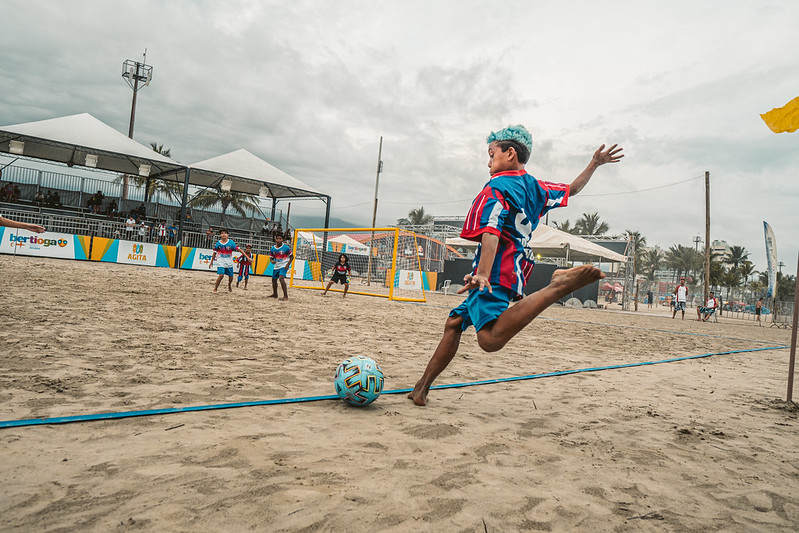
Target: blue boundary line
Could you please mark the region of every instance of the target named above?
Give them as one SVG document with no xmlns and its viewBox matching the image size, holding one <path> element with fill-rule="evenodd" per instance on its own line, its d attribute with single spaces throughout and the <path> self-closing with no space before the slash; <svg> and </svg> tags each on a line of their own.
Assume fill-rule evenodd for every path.
<svg viewBox="0 0 799 533">
<path fill-rule="evenodd" d="M 0 421 L 0 429 L 6 428 L 39 425 L 48 425 L 149 416 L 256 406 L 287 404 L 339 399 L 337 395 L 316 396 L 243 402 L 197 406 L 95 414 L 45 418 Z M 432 386 L 431 390 L 447 389 L 553 377 L 582 373 L 629 368 L 691 360 L 710 357 L 716 355 L 724 355 L 782 349 L 786 349 L 790 346 L 777 346 L 712 353 L 659 360 L 553 372 L 454 384 L 449 384 Z M 398 394 L 410 392 L 411 388 L 387 390 L 381 394 Z"/>
</svg>

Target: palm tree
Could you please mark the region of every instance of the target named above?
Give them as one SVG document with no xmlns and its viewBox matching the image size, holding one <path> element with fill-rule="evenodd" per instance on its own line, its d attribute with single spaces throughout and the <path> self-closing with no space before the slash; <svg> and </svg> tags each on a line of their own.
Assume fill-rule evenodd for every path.
<svg viewBox="0 0 799 533">
<path fill-rule="evenodd" d="M 583 213 L 582 218 L 575 223 L 575 233 L 579 235 L 603 235 L 609 231 L 609 227 L 607 223 L 599 221 L 599 215 L 596 213 Z"/>
<path fill-rule="evenodd" d="M 661 269 L 664 258 L 664 252 L 657 247 L 653 247 L 645 251 L 642 256 L 641 263 L 641 270 L 649 281 L 655 281 L 655 271 Z"/>
<path fill-rule="evenodd" d="M 746 251 L 744 247 L 740 246 L 730 246 L 729 256 L 726 262 L 732 265 L 734 269 L 738 268 L 740 264 L 747 260 L 750 254 Z"/>
<path fill-rule="evenodd" d="M 750 261 L 746 260 L 742 262 L 739 268 L 740 273 L 743 279 L 743 288 L 745 292 L 749 284 L 749 278 L 757 272 L 754 267 L 754 264 Z"/>
<path fill-rule="evenodd" d="M 565 220 L 564 222 L 560 223 L 553 221 L 553 227 L 561 231 L 568 233 L 572 233 L 576 230 L 575 229 L 571 227 L 571 224 L 569 220 Z"/>
<path fill-rule="evenodd" d="M 413 209 L 409 211 L 407 218 L 398 219 L 397 224 L 399 226 L 423 226 L 433 224 L 433 217 L 424 211 L 424 206 L 417 209 Z"/>
<path fill-rule="evenodd" d="M 136 186 L 145 188 L 144 202 L 148 202 L 157 193 L 161 193 L 172 199 L 180 200 L 182 195 L 183 187 L 182 183 L 175 181 L 169 181 L 158 178 L 144 177 L 136 175 L 127 175 L 128 179 L 133 181 Z M 167 157 L 171 157 L 171 148 L 163 148 L 163 144 L 159 145 L 151 141 L 150 146 L 156 152 Z M 126 176 L 121 174 L 114 182 L 118 182 Z"/>
<path fill-rule="evenodd" d="M 246 208 L 253 210 L 258 208 L 254 195 L 249 194 L 218 189 L 205 189 L 189 201 L 189 204 L 194 207 L 205 208 L 220 204 L 222 208 L 222 216 L 225 217 L 226 213 L 229 208 L 241 215 L 246 216 Z"/>
</svg>

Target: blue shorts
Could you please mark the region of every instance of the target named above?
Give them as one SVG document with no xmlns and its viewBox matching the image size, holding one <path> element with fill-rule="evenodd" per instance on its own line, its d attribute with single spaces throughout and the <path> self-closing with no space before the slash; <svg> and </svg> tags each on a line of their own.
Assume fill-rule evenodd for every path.
<svg viewBox="0 0 799 533">
<path fill-rule="evenodd" d="M 226 275 L 232 277 L 234 276 L 233 267 L 217 267 L 217 274 L 220 275 Z"/>
<path fill-rule="evenodd" d="M 686 306 L 685 302 L 675 302 L 675 311 L 682 310 L 680 311 L 685 311 Z"/>
<path fill-rule="evenodd" d="M 489 293 L 487 289 L 481 291 L 477 289 L 471 290 L 464 302 L 452 310 L 449 315 L 450 317 L 459 316 L 463 319 L 462 330 L 466 330 L 469 326 L 473 325 L 477 331 L 481 330 L 486 324 L 497 319 L 509 306 L 510 301 L 516 296 L 516 291 L 502 287 L 493 287 L 493 292 Z"/>
<path fill-rule="evenodd" d="M 288 270 L 287 266 L 283 268 L 277 268 L 273 269 L 272 276 L 273 279 L 276 279 L 280 277 L 284 277 L 285 279 Z"/>
</svg>

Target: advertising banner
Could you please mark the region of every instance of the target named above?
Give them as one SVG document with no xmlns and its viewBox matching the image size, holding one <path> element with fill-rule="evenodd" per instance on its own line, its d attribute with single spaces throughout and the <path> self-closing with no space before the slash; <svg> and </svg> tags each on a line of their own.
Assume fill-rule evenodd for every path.
<svg viewBox="0 0 799 533">
<path fill-rule="evenodd" d="M 211 262 L 213 255 L 213 249 L 184 247 L 183 250 L 180 268 L 184 269 L 199 270 L 203 271 L 216 272 L 217 264 L 215 261 L 212 269 Z M 238 259 L 242 256 L 240 252 L 233 252 L 234 266 L 234 272 L 238 274 Z M 251 268 L 251 274 L 258 274 L 255 269 Z M 262 256 L 259 261 L 264 261 Z M 268 262 L 267 260 L 264 265 Z"/>
<path fill-rule="evenodd" d="M 51 232 L 35 233 L 26 230 L 6 227 L 0 227 L 0 253 L 55 258 L 87 260 L 90 244 L 90 237 Z"/>
<path fill-rule="evenodd" d="M 428 279 L 420 271 L 400 270 L 395 274 L 394 287 L 397 288 L 407 290 L 429 290 Z"/>
<path fill-rule="evenodd" d="M 768 281 L 767 297 L 771 298 L 775 295 L 776 289 L 776 270 L 778 265 L 776 245 L 775 235 L 770 225 L 764 221 L 765 242 L 767 263 Z"/>
<path fill-rule="evenodd" d="M 95 237 L 93 241 L 91 259 L 97 261 L 148 266 L 154 266 L 171 268 L 174 264 L 175 247 L 171 246 L 147 243 L 142 243 L 133 241 Z"/>
</svg>

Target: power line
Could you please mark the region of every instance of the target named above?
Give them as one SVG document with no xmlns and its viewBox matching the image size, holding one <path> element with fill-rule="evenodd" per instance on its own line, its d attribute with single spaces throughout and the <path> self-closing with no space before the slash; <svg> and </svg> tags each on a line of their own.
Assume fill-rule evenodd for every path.
<svg viewBox="0 0 799 533">
<path fill-rule="evenodd" d="M 585 194 L 580 194 L 581 197 L 606 196 L 614 195 L 618 195 L 633 194 L 643 192 L 669 187 L 676 185 L 703 178 L 704 176 L 695 177 L 680 181 L 658 186 L 645 189 L 636 190 L 611 193 Z"/>
</svg>

